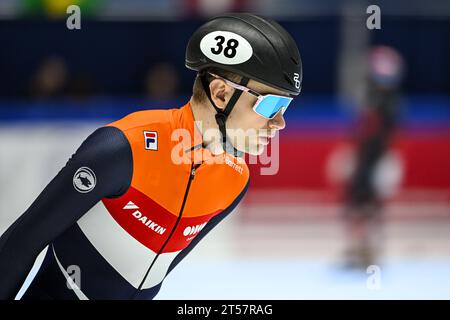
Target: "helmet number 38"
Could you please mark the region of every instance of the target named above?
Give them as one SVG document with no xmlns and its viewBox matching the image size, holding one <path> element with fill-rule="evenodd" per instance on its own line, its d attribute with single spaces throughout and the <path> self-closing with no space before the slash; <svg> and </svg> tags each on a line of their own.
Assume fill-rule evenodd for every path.
<svg viewBox="0 0 450 320">
<path fill-rule="evenodd" d="M 249 42 L 241 36 L 232 32 L 224 31 L 215 31 L 205 35 L 200 42 L 200 48 L 204 55 L 216 62 L 228 65 L 240 64 L 250 59 L 253 53 L 253 50 Z"/>
<path fill-rule="evenodd" d="M 239 42 L 235 39 L 229 39 L 226 44 L 225 50 L 223 52 L 226 58 L 231 58 L 235 57 L 236 53 L 236 49 L 239 44 Z M 212 48 L 211 51 L 212 53 L 217 55 L 222 53 L 223 48 L 223 44 L 225 40 L 224 36 L 219 35 L 214 38 L 214 39 L 218 41 L 217 43 L 217 47 L 216 48 Z"/>
</svg>

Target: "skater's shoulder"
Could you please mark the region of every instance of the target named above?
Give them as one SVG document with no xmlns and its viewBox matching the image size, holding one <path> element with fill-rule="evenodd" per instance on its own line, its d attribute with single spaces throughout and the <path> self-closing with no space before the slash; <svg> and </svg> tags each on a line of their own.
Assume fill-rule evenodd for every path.
<svg viewBox="0 0 450 320">
<path fill-rule="evenodd" d="M 108 124 L 108 126 L 113 126 L 125 131 L 136 128 L 145 127 L 153 125 L 170 125 L 172 121 L 173 117 L 173 113 L 175 109 L 146 109 L 144 110 L 140 110 L 130 113 L 122 118 L 118 120 Z"/>
</svg>

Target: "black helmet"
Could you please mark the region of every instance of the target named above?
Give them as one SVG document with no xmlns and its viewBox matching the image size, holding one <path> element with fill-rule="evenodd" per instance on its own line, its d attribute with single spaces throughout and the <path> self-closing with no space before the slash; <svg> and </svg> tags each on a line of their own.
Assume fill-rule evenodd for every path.
<svg viewBox="0 0 450 320">
<path fill-rule="evenodd" d="M 186 51 L 185 63 L 188 68 L 198 71 L 211 67 L 227 70 L 242 76 L 255 80 L 293 95 L 297 95 L 301 92 L 302 72 L 302 61 L 296 43 L 283 27 L 273 20 L 246 13 L 228 13 L 213 18 L 196 30 L 189 41 Z"/>
<path fill-rule="evenodd" d="M 245 86 L 252 79 L 293 95 L 297 95 L 301 92 L 302 72 L 302 65 L 300 55 L 296 44 L 292 38 L 279 24 L 272 20 L 247 13 L 228 13 L 213 18 L 204 24 L 194 32 L 187 45 L 185 63 L 188 68 L 198 71 L 205 92 L 216 112 L 215 118 L 222 136 L 222 144 L 225 151 L 231 150 L 236 157 L 243 154 L 228 143 L 225 122 L 243 91 L 236 90 L 223 110 L 217 107 L 211 98 L 206 72 L 207 68 L 221 69 L 229 71 L 242 76 L 240 84 Z"/>
</svg>

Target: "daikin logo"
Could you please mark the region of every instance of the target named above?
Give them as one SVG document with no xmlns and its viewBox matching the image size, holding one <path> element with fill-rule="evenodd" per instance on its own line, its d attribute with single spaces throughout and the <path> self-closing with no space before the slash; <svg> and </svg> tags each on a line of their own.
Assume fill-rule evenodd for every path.
<svg viewBox="0 0 450 320">
<path fill-rule="evenodd" d="M 123 209 L 127 210 L 136 210 L 131 214 L 133 217 L 146 226 L 150 229 L 159 234 L 162 235 L 165 233 L 166 229 L 150 219 L 146 216 L 142 214 L 139 210 L 135 209 L 139 209 L 140 208 L 131 201 L 129 201 L 123 208 Z"/>
<path fill-rule="evenodd" d="M 122 209 L 138 209 L 140 208 L 131 201 L 129 201 L 126 206 Z"/>
</svg>

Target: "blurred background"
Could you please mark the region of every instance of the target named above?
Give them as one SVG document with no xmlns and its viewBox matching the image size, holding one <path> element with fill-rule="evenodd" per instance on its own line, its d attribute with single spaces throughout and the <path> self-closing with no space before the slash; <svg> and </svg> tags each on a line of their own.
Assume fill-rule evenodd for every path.
<svg viewBox="0 0 450 320">
<path fill-rule="evenodd" d="M 239 208 L 204 239 L 192 253 L 167 277 L 157 299 L 401 299 L 450 299 L 450 2 L 445 0 L 411 1 L 248 0 L 0 0 L 0 234 L 24 212 L 86 137 L 96 128 L 138 110 L 180 107 L 190 98 L 195 73 L 184 67 L 185 46 L 192 32 L 211 16 L 228 11 L 244 11 L 272 17 L 288 30 L 298 44 L 302 56 L 304 71 L 303 91 L 285 114 L 287 125 L 279 139 L 279 169 L 277 175 L 261 175 L 262 164 L 251 164 L 251 187 Z M 68 30 L 66 8 L 73 3 L 81 7 L 81 30 Z M 365 22 L 370 15 L 365 9 L 375 3 L 381 10 L 381 29 L 369 30 Z"/>
</svg>

